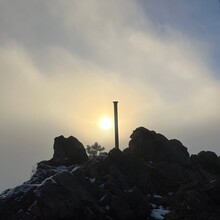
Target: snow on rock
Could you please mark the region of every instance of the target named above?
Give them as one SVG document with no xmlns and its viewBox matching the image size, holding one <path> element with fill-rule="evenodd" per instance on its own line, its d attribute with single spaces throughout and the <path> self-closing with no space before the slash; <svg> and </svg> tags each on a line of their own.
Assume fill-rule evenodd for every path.
<svg viewBox="0 0 220 220">
<path fill-rule="evenodd" d="M 79 169 L 82 169 L 78 166 L 75 166 L 72 170 L 72 172 L 74 172 Z"/>
<path fill-rule="evenodd" d="M 93 183 L 95 182 L 96 178 L 89 178 L 90 182 Z"/>
<path fill-rule="evenodd" d="M 25 184 L 18 186 L 13 189 L 9 189 L 7 190 L 2 193 L 0 198 L 2 199 L 7 197 L 8 199 L 14 197 L 18 196 L 22 194 L 26 194 L 31 190 L 37 186 L 29 184 L 28 184 Z"/>
<path fill-rule="evenodd" d="M 153 208 L 151 213 L 151 217 L 157 220 L 163 220 L 165 215 L 166 215 L 171 212 L 169 211 L 171 210 L 166 209 L 162 206 L 156 206 L 155 204 L 151 204 L 152 208 Z"/>
<path fill-rule="evenodd" d="M 162 198 L 162 196 L 157 194 L 154 194 L 153 197 L 158 199 Z"/>
</svg>

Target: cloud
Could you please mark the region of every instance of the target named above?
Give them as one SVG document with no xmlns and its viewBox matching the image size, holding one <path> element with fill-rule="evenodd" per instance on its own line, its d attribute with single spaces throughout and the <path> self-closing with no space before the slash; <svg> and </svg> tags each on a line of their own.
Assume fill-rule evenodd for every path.
<svg viewBox="0 0 220 220">
<path fill-rule="evenodd" d="M 63 16 L 64 23 L 67 27 L 68 31 L 79 32 L 93 47 L 91 49 L 93 53 L 91 60 L 100 66 L 127 79 L 124 81 L 128 88 L 135 81 L 140 81 L 140 88 L 144 88 L 142 92 L 136 92 L 140 100 L 146 98 L 152 105 L 153 112 L 157 109 L 161 109 L 164 115 L 172 115 L 176 119 L 181 118 L 184 122 L 186 121 L 206 119 L 218 117 L 218 111 L 219 83 L 215 81 L 210 72 L 210 68 L 205 60 L 207 52 L 199 43 L 190 40 L 180 32 L 171 28 L 164 28 L 164 37 L 158 36 L 150 23 L 143 14 L 140 8 L 131 1 L 127 2 L 125 11 L 123 7 L 113 3 L 105 3 L 99 4 L 95 1 L 90 1 L 91 5 L 86 4 L 79 2 L 62 2 L 62 10 L 58 14 Z M 146 29 L 142 30 L 138 29 L 137 22 L 143 23 Z M 136 23 L 130 21 L 134 17 L 138 20 Z M 139 106 L 137 101 L 134 106 Z M 118 8 L 122 9 L 119 13 Z"/>
<path fill-rule="evenodd" d="M 8 109 L 16 109 L 16 117 L 22 114 L 30 118 L 34 115 L 45 118 L 54 117 L 54 120 L 67 121 L 74 120 L 74 115 L 82 114 L 81 108 L 92 108 L 104 99 L 113 99 L 118 96 L 121 100 L 128 100 L 127 96 L 133 97 L 132 102 L 133 109 L 141 107 L 142 111 L 133 110 L 134 114 L 139 112 L 140 121 L 150 121 L 150 124 L 166 125 L 178 121 L 181 126 L 196 121 L 218 117 L 218 102 L 219 86 L 209 74 L 209 70 L 201 54 L 205 52 L 200 48 L 194 47 L 194 43 L 177 31 L 166 29 L 166 39 L 156 35 L 150 23 L 132 1 L 128 2 L 125 9 L 119 12 L 117 8 L 122 8 L 122 5 L 115 5 L 111 3 L 99 4 L 95 1 L 91 1 L 90 5 L 78 2 L 63 1 L 53 5 L 50 9 L 54 17 L 58 16 L 63 19 L 60 25 L 64 25 L 68 35 L 77 32 L 90 46 L 90 55 L 87 59 L 78 57 L 73 51 L 63 47 L 52 45 L 48 48 L 43 50 L 43 56 L 47 63 L 42 67 L 37 66 L 31 55 L 27 53 L 28 48 L 19 48 L 19 46 L 10 46 L 2 52 L 7 60 L 6 64 L 8 68 L 4 73 L 13 72 L 12 89 L 6 98 Z M 131 19 L 130 14 L 146 25 L 147 30 L 139 30 L 134 23 L 130 24 Z M 88 96 L 93 99 L 95 104 L 88 104 Z M 19 98 L 14 100 L 14 92 Z M 113 14 L 107 12 L 110 7 Z M 10 85 L 8 80 L 4 85 Z M 83 113 L 88 116 L 87 110 Z M 63 113 L 67 119 L 62 118 Z M 131 107 L 128 103 L 125 107 Z M 14 67 L 14 72 L 10 68 Z M 6 78 L 10 80 L 8 74 Z"/>
</svg>

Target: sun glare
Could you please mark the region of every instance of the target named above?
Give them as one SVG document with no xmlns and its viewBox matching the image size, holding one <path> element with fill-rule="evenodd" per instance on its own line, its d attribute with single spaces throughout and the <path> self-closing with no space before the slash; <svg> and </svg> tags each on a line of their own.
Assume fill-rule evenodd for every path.
<svg viewBox="0 0 220 220">
<path fill-rule="evenodd" d="M 103 117 L 102 119 L 101 117 L 100 123 L 100 127 L 103 129 L 107 130 L 111 128 L 112 126 L 112 120 L 111 119 L 107 117 Z"/>
</svg>

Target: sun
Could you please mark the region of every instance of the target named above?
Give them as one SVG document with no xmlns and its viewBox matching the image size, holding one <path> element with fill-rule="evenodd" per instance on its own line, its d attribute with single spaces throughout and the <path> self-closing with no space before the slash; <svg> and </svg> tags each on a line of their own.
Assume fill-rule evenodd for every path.
<svg viewBox="0 0 220 220">
<path fill-rule="evenodd" d="M 107 117 L 103 117 L 102 119 L 101 117 L 99 124 L 102 129 L 107 130 L 111 128 L 112 126 L 112 122 L 111 118 Z"/>
</svg>

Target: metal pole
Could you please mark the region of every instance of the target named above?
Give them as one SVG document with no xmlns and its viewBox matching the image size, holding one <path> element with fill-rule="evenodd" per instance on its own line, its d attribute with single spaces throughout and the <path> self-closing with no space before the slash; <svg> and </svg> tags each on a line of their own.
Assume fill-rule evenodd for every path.
<svg viewBox="0 0 220 220">
<path fill-rule="evenodd" d="M 118 101 L 113 101 L 114 105 L 114 115 L 115 129 L 115 147 L 118 148 L 119 148 L 119 135 L 118 132 L 119 134 L 118 129 L 118 108 L 117 107 Z"/>
</svg>

